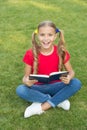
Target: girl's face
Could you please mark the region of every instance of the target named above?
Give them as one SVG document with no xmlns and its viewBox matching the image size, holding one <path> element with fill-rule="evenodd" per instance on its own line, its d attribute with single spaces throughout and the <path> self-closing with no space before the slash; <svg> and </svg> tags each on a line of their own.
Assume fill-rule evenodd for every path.
<svg viewBox="0 0 87 130">
<path fill-rule="evenodd" d="M 53 43 L 55 40 L 57 36 L 56 32 L 55 34 L 55 29 L 49 26 L 43 26 L 45 27 L 40 27 L 38 31 L 38 38 L 40 42 L 42 48 L 45 49 L 50 49 L 52 47 Z"/>
</svg>

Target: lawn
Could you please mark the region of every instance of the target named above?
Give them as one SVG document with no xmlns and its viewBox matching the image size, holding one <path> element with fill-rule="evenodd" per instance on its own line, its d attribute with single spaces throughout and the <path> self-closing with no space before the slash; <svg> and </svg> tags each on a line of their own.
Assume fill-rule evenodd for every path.
<svg viewBox="0 0 87 130">
<path fill-rule="evenodd" d="M 87 0 L 71 0 L 73 1 L 67 0 L 0 0 L 0 130 L 87 130 L 87 26 Z M 81 90 L 77 94 L 70 98 L 71 106 L 70 111 L 65 111 L 61 109 L 57 108 L 48 110 L 46 113 L 39 116 L 33 116 L 24 120 L 23 115 L 25 109 L 30 103 L 27 102 L 21 99 L 17 96 L 15 91 L 17 86 L 22 83 L 22 78 L 24 74 L 24 65 L 22 61 L 23 56 L 26 50 L 31 47 L 31 37 L 32 33 L 36 28 L 39 22 L 45 20 L 52 20 L 59 28 L 64 30 L 65 37 L 67 49 L 68 49 L 71 55 L 71 62 L 76 74 L 76 77 L 80 79 L 83 85 Z"/>
</svg>

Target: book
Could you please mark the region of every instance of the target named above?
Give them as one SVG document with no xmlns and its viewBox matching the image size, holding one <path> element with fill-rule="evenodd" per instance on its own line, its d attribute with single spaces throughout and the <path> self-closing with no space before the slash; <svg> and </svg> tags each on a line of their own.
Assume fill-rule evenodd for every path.
<svg viewBox="0 0 87 130">
<path fill-rule="evenodd" d="M 45 83 L 50 83 L 51 81 L 60 80 L 61 75 L 62 76 L 66 76 L 65 77 L 67 76 L 69 72 L 67 71 L 61 71 L 57 72 L 53 72 L 49 74 L 51 75 L 44 75 L 34 74 L 30 74 L 29 77 L 30 80 L 38 80 L 38 82 Z"/>
</svg>

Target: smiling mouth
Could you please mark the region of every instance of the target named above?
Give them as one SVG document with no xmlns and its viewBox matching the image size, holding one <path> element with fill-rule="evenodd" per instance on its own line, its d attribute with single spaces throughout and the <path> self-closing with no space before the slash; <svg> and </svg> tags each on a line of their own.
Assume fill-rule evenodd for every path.
<svg viewBox="0 0 87 130">
<path fill-rule="evenodd" d="M 47 45 L 51 43 L 49 42 L 45 43 L 47 42 L 43 42 L 44 45 Z"/>
</svg>

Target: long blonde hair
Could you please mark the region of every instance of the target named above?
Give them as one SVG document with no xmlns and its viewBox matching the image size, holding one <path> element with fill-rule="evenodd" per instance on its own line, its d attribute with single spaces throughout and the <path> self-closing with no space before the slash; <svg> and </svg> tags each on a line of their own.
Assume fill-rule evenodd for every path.
<svg viewBox="0 0 87 130">
<path fill-rule="evenodd" d="M 63 64 L 65 56 L 65 50 L 66 52 L 65 46 L 65 42 L 63 33 L 60 29 L 59 32 L 57 33 L 59 33 L 58 48 L 59 62 L 59 66 L 58 67 L 60 72 L 63 68 Z M 34 63 L 33 67 L 34 69 L 33 73 L 36 74 L 37 74 L 38 70 L 38 55 L 40 51 L 40 46 L 37 41 L 36 38 L 37 33 L 35 31 L 32 35 L 32 48 L 34 56 Z M 52 21 L 44 21 L 42 22 L 38 25 L 37 31 L 38 30 L 40 29 L 38 28 L 45 26 L 49 26 L 53 28 L 54 28 L 56 34 L 56 31 L 57 27 L 55 25 Z"/>
</svg>

